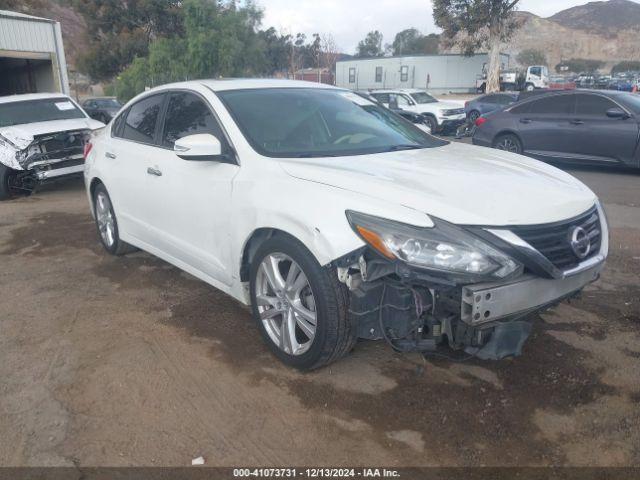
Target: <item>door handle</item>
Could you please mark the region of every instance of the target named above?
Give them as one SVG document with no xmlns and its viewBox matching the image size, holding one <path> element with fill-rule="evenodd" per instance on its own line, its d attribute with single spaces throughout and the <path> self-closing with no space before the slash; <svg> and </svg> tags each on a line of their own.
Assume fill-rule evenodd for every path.
<svg viewBox="0 0 640 480">
<path fill-rule="evenodd" d="M 528 124 L 532 123 L 532 120 L 530 119 L 520 119 L 520 123 L 524 124 Z"/>
<path fill-rule="evenodd" d="M 574 120 L 570 121 L 570 124 L 575 125 L 583 125 L 584 123 L 584 121 L 576 119 L 577 120 Z"/>
<path fill-rule="evenodd" d="M 114 154 L 110 152 L 106 152 L 105 155 L 106 158 L 112 159 L 116 159 L 117 156 Z"/>
<path fill-rule="evenodd" d="M 150 175 L 158 176 L 158 177 L 162 176 L 162 172 L 158 169 L 149 167 L 148 169 L 147 167 L 147 173 Z"/>
</svg>

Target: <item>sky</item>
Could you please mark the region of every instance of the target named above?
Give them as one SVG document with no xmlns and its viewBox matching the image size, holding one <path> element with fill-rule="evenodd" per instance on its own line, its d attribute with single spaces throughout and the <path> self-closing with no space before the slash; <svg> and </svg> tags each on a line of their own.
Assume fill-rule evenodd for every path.
<svg viewBox="0 0 640 480">
<path fill-rule="evenodd" d="M 357 44 L 371 30 L 380 30 L 384 36 L 384 43 L 391 43 L 396 33 L 406 28 L 415 27 L 425 33 L 437 33 L 433 22 L 431 4 L 430 0 L 257 0 L 257 4 L 264 9 L 263 27 L 267 28 L 272 26 L 282 33 L 305 33 L 310 38 L 313 33 L 331 33 L 340 49 L 346 53 L 354 53 Z M 520 10 L 525 10 L 544 17 L 548 17 L 561 10 L 586 3 L 589 0 L 520 0 Z"/>
</svg>

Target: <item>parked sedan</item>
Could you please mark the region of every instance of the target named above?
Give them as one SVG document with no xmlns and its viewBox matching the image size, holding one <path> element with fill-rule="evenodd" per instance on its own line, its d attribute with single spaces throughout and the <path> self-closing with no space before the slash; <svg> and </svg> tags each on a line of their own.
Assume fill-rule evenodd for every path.
<svg viewBox="0 0 640 480">
<path fill-rule="evenodd" d="M 630 93 L 607 91 L 571 91 L 567 92 L 548 93 L 522 101 L 504 110 L 478 119 L 473 139 L 473 144 L 492 147 L 516 153 L 522 153 L 543 160 L 556 160 L 587 164 L 607 164 L 640 167 L 640 151 L 638 147 L 640 108 L 640 97 Z"/>
<path fill-rule="evenodd" d="M 398 351 L 428 352 L 448 347 L 488 360 L 518 355 L 533 326 L 529 314 L 572 296 L 597 279 L 609 250 L 606 218 L 596 196 L 575 178 L 555 168 L 521 156 L 436 139 L 383 107 L 346 90 L 314 83 L 280 80 L 210 80 L 161 86 L 135 97 L 106 128 L 97 134 L 87 150 L 85 182 L 99 237 L 106 251 L 119 256 L 135 246 L 152 253 L 251 306 L 258 327 L 269 348 L 284 363 L 302 369 L 317 368 L 339 359 L 353 348 L 357 339 L 384 340 Z"/>
<path fill-rule="evenodd" d="M 122 105 L 115 97 L 104 97 L 100 98 L 94 98 L 85 100 L 82 104 L 83 108 L 91 118 L 93 118 L 106 124 L 116 115 L 122 106 Z"/>
<path fill-rule="evenodd" d="M 501 109 L 513 104 L 518 100 L 518 93 L 512 93 L 506 92 L 504 93 L 498 93 L 483 95 L 465 103 L 465 111 L 469 122 L 475 122 L 481 115 Z"/>
</svg>

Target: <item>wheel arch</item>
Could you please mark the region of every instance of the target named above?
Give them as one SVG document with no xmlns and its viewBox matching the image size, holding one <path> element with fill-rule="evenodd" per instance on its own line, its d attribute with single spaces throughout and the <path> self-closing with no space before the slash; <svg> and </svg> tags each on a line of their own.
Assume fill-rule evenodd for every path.
<svg viewBox="0 0 640 480">
<path fill-rule="evenodd" d="M 295 240 L 305 247 L 318 262 L 322 264 L 322 261 L 309 245 L 299 237 L 281 229 L 270 227 L 262 227 L 254 230 L 249 236 L 243 245 L 239 270 L 241 282 L 249 282 L 251 264 L 259 247 L 267 240 L 276 236 L 283 236 Z"/>
<path fill-rule="evenodd" d="M 95 190 L 99 184 L 104 186 L 104 184 L 99 177 L 93 177 L 89 183 L 88 194 L 92 215 L 94 214 L 94 198 Z"/>
</svg>

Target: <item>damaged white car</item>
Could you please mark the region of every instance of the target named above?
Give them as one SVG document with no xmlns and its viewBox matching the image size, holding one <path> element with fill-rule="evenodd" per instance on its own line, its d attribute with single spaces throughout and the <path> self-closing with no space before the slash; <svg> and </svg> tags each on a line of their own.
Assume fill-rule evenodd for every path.
<svg viewBox="0 0 640 480">
<path fill-rule="evenodd" d="M 84 168 L 84 146 L 91 132 L 105 125 L 92 119 L 69 97 L 61 94 L 26 94 L 4 97 L 0 97 L 0 200 L 6 200 L 15 195 L 32 193 L 39 184 L 71 175 L 81 174 Z"/>
<path fill-rule="evenodd" d="M 346 90 L 303 82 L 268 80 L 219 80 L 168 85 L 148 91 L 129 102 L 119 115 L 92 139 L 86 161 L 85 180 L 99 236 L 108 253 L 123 254 L 135 246 L 160 257 L 249 305 L 267 344 L 284 363 L 302 369 L 318 368 L 346 355 L 359 339 L 384 340 L 397 350 L 427 352 L 449 348 L 490 360 L 519 355 L 533 323 L 532 314 L 573 296 L 599 277 L 608 253 L 608 233 L 605 215 L 597 197 L 577 179 L 551 166 L 507 152 L 442 141 L 426 133 L 384 107 Z"/>
</svg>

